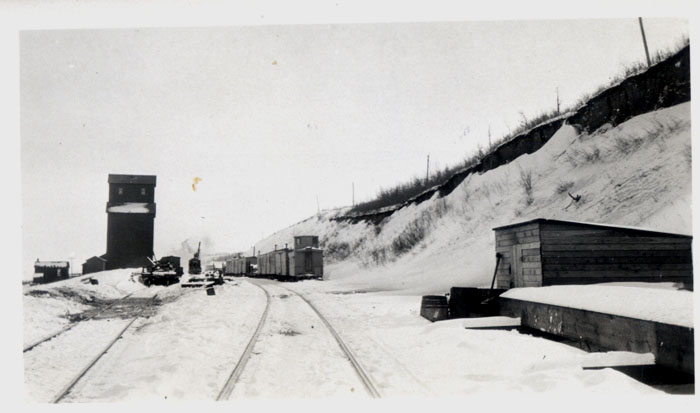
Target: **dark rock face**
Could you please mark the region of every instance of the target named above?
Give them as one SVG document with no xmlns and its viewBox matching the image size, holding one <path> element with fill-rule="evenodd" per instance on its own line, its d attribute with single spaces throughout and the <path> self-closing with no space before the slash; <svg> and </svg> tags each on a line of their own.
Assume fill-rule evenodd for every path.
<svg viewBox="0 0 700 413">
<path fill-rule="evenodd" d="M 484 157 L 480 163 L 455 174 L 442 184 L 430 189 L 402 204 L 376 211 L 337 217 L 333 220 L 356 222 L 364 221 L 376 225 L 402 207 L 412 204 L 418 204 L 431 198 L 437 190 L 440 197 L 448 195 L 471 173 L 482 173 L 506 164 L 525 154 L 531 154 L 540 149 L 556 132 L 565 122 L 583 132 L 593 132 L 606 123 L 615 126 L 633 117 L 652 111 L 690 101 L 690 47 L 686 46 L 675 55 L 653 66 L 646 71 L 631 77 L 591 98 L 588 102 L 574 113 L 565 118 L 559 118 L 523 133 L 506 142 Z"/>
<path fill-rule="evenodd" d="M 638 115 L 685 102 L 690 101 L 690 53 L 688 46 L 670 58 L 651 67 L 647 71 L 628 78 L 616 86 L 606 90 L 591 99 L 566 121 L 570 124 L 579 126 L 581 130 L 590 132 L 594 131 L 604 124 L 609 123 L 614 126 Z"/>
</svg>

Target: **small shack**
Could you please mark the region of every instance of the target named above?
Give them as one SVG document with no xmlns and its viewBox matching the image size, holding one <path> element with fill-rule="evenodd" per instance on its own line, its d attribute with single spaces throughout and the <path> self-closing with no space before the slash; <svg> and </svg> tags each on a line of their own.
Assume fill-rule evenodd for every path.
<svg viewBox="0 0 700 413">
<path fill-rule="evenodd" d="M 38 258 L 34 265 L 34 274 L 33 282 L 38 283 L 47 283 L 70 278 L 69 277 L 70 269 L 70 265 L 68 261 L 40 261 Z"/>
<path fill-rule="evenodd" d="M 496 273 L 496 288 L 533 287 L 556 285 L 629 281 L 646 282 L 669 282 L 682 283 L 692 290 L 693 280 L 691 244 L 693 236 L 653 231 L 636 228 L 538 218 L 533 220 L 494 228 L 496 251 L 500 256 Z"/>
<path fill-rule="evenodd" d="M 82 265 L 82 273 L 87 274 L 104 271 L 106 270 L 107 261 L 104 255 L 102 256 L 94 256 L 86 260 Z"/>
</svg>

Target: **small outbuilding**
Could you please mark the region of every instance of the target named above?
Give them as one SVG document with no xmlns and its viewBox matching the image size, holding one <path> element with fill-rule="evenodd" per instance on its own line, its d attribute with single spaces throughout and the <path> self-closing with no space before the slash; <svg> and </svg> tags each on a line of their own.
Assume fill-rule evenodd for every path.
<svg viewBox="0 0 700 413">
<path fill-rule="evenodd" d="M 104 271 L 106 270 L 107 261 L 104 255 L 102 256 L 94 256 L 86 260 L 82 265 L 82 273 L 87 274 Z"/>
<path fill-rule="evenodd" d="M 500 256 L 496 272 L 496 288 L 531 287 L 572 284 L 586 284 L 627 281 L 648 282 L 670 282 L 681 283 L 692 289 L 693 281 L 692 258 L 692 236 L 654 231 L 637 228 L 538 218 L 524 222 L 494 228 L 496 251 Z"/>
<path fill-rule="evenodd" d="M 47 283 L 70 278 L 69 277 L 70 271 L 70 265 L 68 261 L 40 261 L 38 258 L 34 265 L 34 274 L 33 282 L 38 283 Z"/>
</svg>

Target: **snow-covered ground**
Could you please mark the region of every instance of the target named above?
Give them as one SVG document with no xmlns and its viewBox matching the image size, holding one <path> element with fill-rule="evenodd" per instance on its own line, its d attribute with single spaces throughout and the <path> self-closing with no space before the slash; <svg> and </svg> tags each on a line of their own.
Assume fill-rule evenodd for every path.
<svg viewBox="0 0 700 413">
<path fill-rule="evenodd" d="M 419 316 L 421 294 L 444 293 L 452 286 L 488 286 L 495 266 L 493 227 L 539 217 L 648 227 L 655 230 L 684 233 L 691 227 L 690 103 L 639 116 L 613 128 L 580 134 L 571 126 L 563 126 L 541 150 L 483 174 L 470 176 L 448 196 L 401 209 L 378 227 L 330 220 L 347 209 L 324 212 L 281 231 L 257 244 L 256 251 L 267 252 L 276 244 L 291 243 L 293 235 L 320 235 L 328 252 L 332 246 L 337 254 L 327 258 L 326 281 L 305 281 L 286 286 L 305 295 L 326 315 L 384 396 L 448 396 L 481 393 L 532 392 L 629 395 L 658 393 L 653 389 L 611 369 L 586 370 L 582 367 L 648 362 L 650 356 L 626 353 L 590 354 L 566 345 L 512 331 L 468 329 L 460 320 L 431 323 Z M 125 296 L 150 297 L 157 293 L 161 303 L 138 320 L 72 391 L 65 401 L 109 401 L 183 399 L 214 399 L 226 381 L 256 327 L 266 302 L 263 292 L 244 278 L 217 288 L 213 297 L 198 289 L 183 289 L 178 286 L 147 288 L 131 279 L 129 270 L 116 270 L 24 289 L 24 345 L 67 326 L 70 317 L 87 314 Z M 255 398 L 348 396 L 367 396 L 321 322 L 300 299 L 285 295 L 274 283 L 267 284 L 274 295 L 270 315 L 232 397 Z M 93 359 L 130 319 L 95 317 L 24 354 L 26 401 L 49 402 L 89 360 Z M 513 291 L 507 294 L 584 308 L 594 302 L 601 311 L 634 311 L 637 316 L 682 325 L 692 325 L 692 293 L 674 290 L 667 285 L 647 286 L 606 285 L 571 291 L 564 288 Z M 391 246 L 419 232 L 422 236 L 407 252 L 399 253 Z M 528 174 L 533 182 L 532 202 L 528 202 L 521 179 Z M 566 191 L 581 195 L 581 201 L 572 205 Z M 99 285 L 86 283 L 88 277 L 98 279 Z M 614 307 L 600 307 L 603 300 Z"/>
<path fill-rule="evenodd" d="M 117 299 L 144 289 L 144 285 L 132 279 L 130 275 L 133 270 L 113 270 L 77 277 L 48 284 L 23 287 L 23 322 L 24 342 L 25 346 L 70 324 L 69 317 L 82 313 L 91 308 L 90 304 Z M 97 286 L 86 281 L 90 278 L 98 280 Z M 163 287 L 154 287 L 150 290 L 154 294 Z"/>
<path fill-rule="evenodd" d="M 566 394 L 573 391 L 607 394 L 654 394 L 659 392 L 612 369 L 586 370 L 582 368 L 653 362 L 653 356 L 627 353 L 588 353 L 566 345 L 512 331 L 465 329 L 460 320 L 431 323 L 419 316 L 420 297 L 377 293 L 339 294 L 319 291 L 319 280 L 283 285 L 305 295 L 329 320 L 363 366 L 382 396 L 449 396 L 482 393 L 522 392 L 529 393 Z M 157 291 L 163 300 L 154 313 L 139 318 L 69 393 L 63 402 L 161 400 L 213 400 L 221 390 L 251 337 L 265 306 L 265 294 L 245 278 L 216 287 L 216 295 L 207 295 L 203 289 L 184 289 L 176 285 Z M 274 282 L 255 280 L 271 292 L 272 302 L 269 316 L 231 398 L 264 398 L 369 397 L 337 345 L 317 316 L 301 299 Z M 69 331 L 25 353 L 25 399 L 32 402 L 50 402 L 92 358 L 128 323 L 129 319 L 113 318 L 84 321 Z M 155 293 L 154 288 L 134 293 L 146 297 Z"/>
<path fill-rule="evenodd" d="M 608 358 L 604 362 L 613 365 L 631 354 L 590 354 L 576 348 L 512 331 L 464 329 L 461 319 L 432 323 L 420 317 L 420 296 L 386 295 L 382 293 L 350 294 L 318 293 L 318 282 L 311 281 L 295 284 L 292 289 L 308 294 L 309 298 L 331 322 L 368 371 L 377 384 L 381 393 L 386 396 L 422 395 L 427 396 L 451 396 L 486 392 L 501 393 L 513 391 L 522 392 L 612 392 L 653 393 L 657 391 L 610 369 L 592 371 L 581 368 L 602 361 L 594 358 Z"/>
</svg>

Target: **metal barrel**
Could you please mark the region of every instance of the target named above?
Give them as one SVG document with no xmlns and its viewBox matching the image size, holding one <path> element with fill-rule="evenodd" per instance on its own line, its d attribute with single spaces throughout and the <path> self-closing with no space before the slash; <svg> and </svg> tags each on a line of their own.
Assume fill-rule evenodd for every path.
<svg viewBox="0 0 700 413">
<path fill-rule="evenodd" d="M 431 321 L 436 321 L 448 319 L 448 306 L 447 297 L 440 295 L 429 295 L 422 297 L 421 308 L 420 315 L 425 318 Z"/>
</svg>

